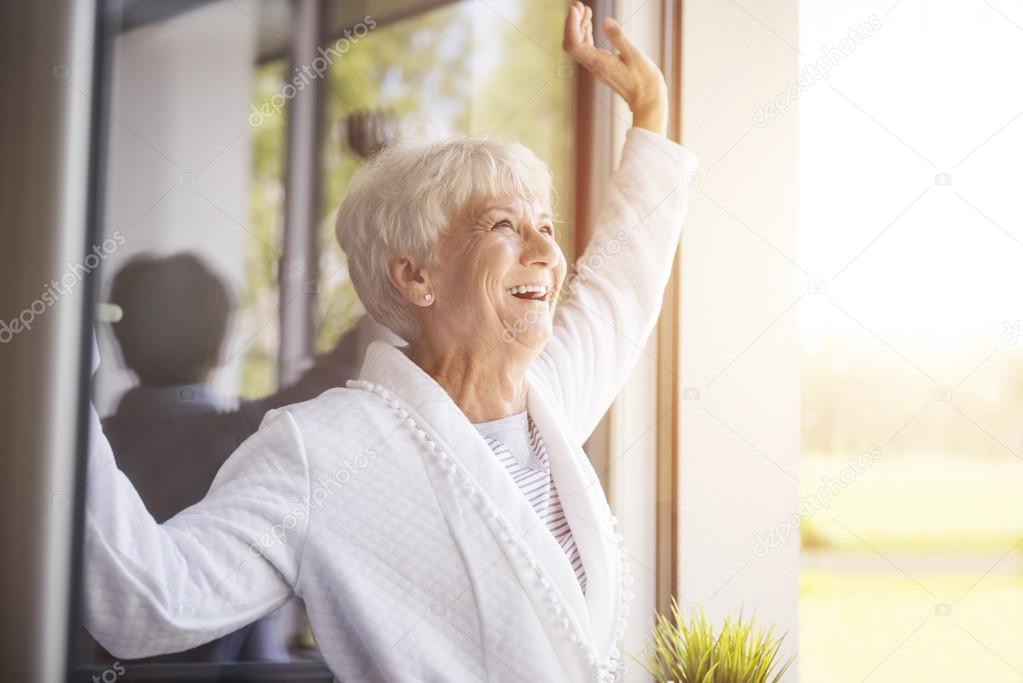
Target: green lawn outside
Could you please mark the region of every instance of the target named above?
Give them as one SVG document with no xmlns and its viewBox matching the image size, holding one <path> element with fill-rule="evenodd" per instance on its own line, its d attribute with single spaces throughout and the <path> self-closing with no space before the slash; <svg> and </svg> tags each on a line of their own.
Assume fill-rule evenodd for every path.
<svg viewBox="0 0 1023 683">
<path fill-rule="evenodd" d="M 805 546 L 872 552 L 862 541 L 881 551 L 954 553 L 959 552 L 1004 554 L 1023 537 L 1023 461 L 1009 456 L 998 459 L 964 456 L 883 454 L 847 484 L 835 483 L 847 463 L 847 458 L 805 454 L 802 460 L 801 485 L 803 499 L 823 500 L 832 489 L 835 493 L 827 506 L 803 519 L 802 532 Z"/>
<path fill-rule="evenodd" d="M 847 458 L 805 455 L 802 466 L 802 494 L 805 500 L 831 499 L 821 508 L 804 515 L 801 526 L 805 551 L 829 562 L 808 562 L 801 574 L 800 635 L 800 679 L 802 683 L 1023 683 L 1023 571 L 1019 570 L 1023 540 L 1023 461 L 1009 457 L 1000 459 L 947 456 L 884 454 L 841 484 L 835 484 Z M 827 488 L 835 495 L 820 494 Z"/>
<path fill-rule="evenodd" d="M 974 586 L 976 576 L 913 575 L 936 596 L 937 600 L 896 571 L 879 577 L 809 571 L 801 575 L 799 666 L 801 683 L 1019 683 L 1023 680 L 1023 576 L 993 575 Z"/>
</svg>

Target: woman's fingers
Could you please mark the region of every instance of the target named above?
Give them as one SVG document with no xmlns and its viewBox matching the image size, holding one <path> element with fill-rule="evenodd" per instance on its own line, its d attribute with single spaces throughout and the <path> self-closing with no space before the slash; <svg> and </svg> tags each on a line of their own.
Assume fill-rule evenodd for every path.
<svg viewBox="0 0 1023 683">
<path fill-rule="evenodd" d="M 617 58 L 609 52 L 597 48 L 594 43 L 592 21 L 592 9 L 579 2 L 575 2 L 570 7 L 566 17 L 563 41 L 563 49 L 588 69 L 605 71 L 610 66 L 606 63 L 609 58 Z"/>
<path fill-rule="evenodd" d="M 606 17 L 603 23 L 604 31 L 610 42 L 614 47 L 622 56 L 626 62 L 633 60 L 640 51 L 631 42 L 626 35 L 620 24 L 613 17 Z"/>
<path fill-rule="evenodd" d="M 593 11 L 576 1 L 569 9 L 565 22 L 563 41 L 563 49 L 574 56 L 582 49 L 593 44 L 591 19 Z"/>
<path fill-rule="evenodd" d="M 578 1 L 570 6 L 566 19 L 563 46 L 567 52 L 599 80 L 609 85 L 612 89 L 629 102 L 633 99 L 639 85 L 640 68 L 644 65 L 642 53 L 625 37 L 623 29 L 618 22 L 611 18 L 606 18 L 603 24 L 605 32 L 613 47 L 613 51 L 600 49 L 594 44 L 593 33 L 592 9 Z"/>
<path fill-rule="evenodd" d="M 620 24 L 612 18 L 606 18 L 603 23 L 605 34 L 612 45 L 612 52 L 596 48 L 593 36 L 592 9 L 577 0 L 569 7 L 565 22 L 563 44 L 564 50 L 589 71 L 598 80 L 606 84 L 626 101 L 632 111 L 634 124 L 663 134 L 665 128 L 668 95 L 663 76 L 655 63 L 627 38 Z"/>
<path fill-rule="evenodd" d="M 579 30 L 580 16 L 581 14 L 575 2 L 570 8 L 566 15 L 563 36 L 563 50 L 571 54 L 576 45 L 580 42 Z"/>
</svg>

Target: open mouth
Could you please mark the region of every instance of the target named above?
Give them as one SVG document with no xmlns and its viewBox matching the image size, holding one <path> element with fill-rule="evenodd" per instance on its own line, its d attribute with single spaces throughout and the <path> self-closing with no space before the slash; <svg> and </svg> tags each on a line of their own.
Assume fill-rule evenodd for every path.
<svg viewBox="0 0 1023 683">
<path fill-rule="evenodd" d="M 527 301 L 540 302 L 548 303 L 553 292 L 553 288 L 546 285 L 528 284 L 526 285 L 521 285 L 509 288 L 506 291 L 516 298 Z"/>
</svg>

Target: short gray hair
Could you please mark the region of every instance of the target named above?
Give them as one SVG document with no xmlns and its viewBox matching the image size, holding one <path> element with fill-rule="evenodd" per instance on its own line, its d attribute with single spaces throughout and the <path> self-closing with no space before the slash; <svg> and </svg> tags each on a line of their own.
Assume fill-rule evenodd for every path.
<svg viewBox="0 0 1023 683">
<path fill-rule="evenodd" d="M 434 267 L 438 262 L 437 246 L 443 233 L 458 221 L 473 220 L 471 213 L 483 199 L 501 196 L 519 197 L 540 202 L 553 212 L 550 168 L 522 144 L 485 136 L 464 136 L 430 144 L 393 143 L 369 159 L 353 176 L 338 212 L 335 231 L 340 246 L 347 256 L 349 273 L 358 295 L 372 318 L 409 342 L 417 333 L 409 305 L 389 280 L 389 262 L 395 257 L 407 257 L 424 267 Z"/>
</svg>

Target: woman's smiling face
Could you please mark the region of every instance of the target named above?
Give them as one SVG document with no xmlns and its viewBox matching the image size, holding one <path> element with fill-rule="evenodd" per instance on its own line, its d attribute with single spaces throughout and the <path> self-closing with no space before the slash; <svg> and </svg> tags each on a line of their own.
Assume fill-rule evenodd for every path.
<svg viewBox="0 0 1023 683">
<path fill-rule="evenodd" d="M 438 249 L 438 262 L 431 275 L 435 300 L 425 325 L 439 328 L 421 330 L 424 336 L 455 333 L 465 341 L 467 335 L 491 345 L 500 342 L 523 345 L 535 351 L 541 349 L 551 336 L 553 315 L 558 293 L 566 273 L 566 260 L 554 237 L 553 223 L 549 210 L 540 202 L 519 197 L 492 197 L 476 203 L 466 219 L 453 227 L 442 237 Z"/>
</svg>

